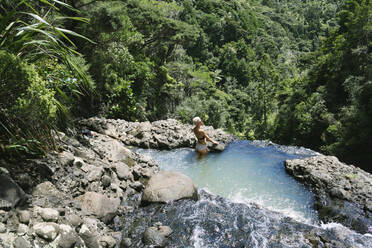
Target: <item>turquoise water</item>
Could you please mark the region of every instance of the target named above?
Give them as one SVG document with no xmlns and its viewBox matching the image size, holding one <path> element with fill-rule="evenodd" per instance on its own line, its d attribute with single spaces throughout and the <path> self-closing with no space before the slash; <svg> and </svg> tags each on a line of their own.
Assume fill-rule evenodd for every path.
<svg viewBox="0 0 372 248">
<path fill-rule="evenodd" d="M 305 186 L 295 180 L 285 172 L 284 163 L 286 159 L 298 158 L 305 155 L 291 154 L 283 152 L 275 147 L 259 147 L 253 144 L 249 141 L 240 141 L 231 143 L 223 153 L 211 153 L 203 159 L 196 159 L 194 150 L 189 148 L 176 149 L 169 151 L 162 151 L 150 149 L 136 149 L 137 152 L 148 155 L 158 162 L 161 169 L 166 170 L 179 171 L 191 178 L 198 188 L 202 188 L 211 193 L 229 198 L 231 201 L 244 203 L 253 202 L 275 211 L 281 212 L 285 215 L 306 223 L 312 224 L 316 224 L 318 221 L 316 212 L 313 208 L 314 196 Z"/>
</svg>

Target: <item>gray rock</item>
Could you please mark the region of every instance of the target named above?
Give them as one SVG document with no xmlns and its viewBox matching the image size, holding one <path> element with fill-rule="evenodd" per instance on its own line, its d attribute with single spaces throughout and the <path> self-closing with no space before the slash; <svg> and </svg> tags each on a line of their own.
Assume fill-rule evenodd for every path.
<svg viewBox="0 0 372 248">
<path fill-rule="evenodd" d="M 22 237 L 18 237 L 14 240 L 13 244 L 14 248 L 30 248 L 32 247 L 30 243 Z"/>
<path fill-rule="evenodd" d="M 75 214 L 71 214 L 66 217 L 66 218 L 69 224 L 70 224 L 75 227 L 79 227 L 82 223 L 82 219 L 77 215 Z"/>
<path fill-rule="evenodd" d="M 35 211 L 41 216 L 44 221 L 49 222 L 57 222 L 59 218 L 59 214 L 58 210 L 57 210 L 50 208 L 45 208 L 35 207 Z"/>
<path fill-rule="evenodd" d="M 23 224 L 19 224 L 17 230 L 17 234 L 21 236 L 26 235 L 24 234 L 28 233 L 29 228 L 28 227 L 27 225 Z"/>
<path fill-rule="evenodd" d="M 162 247 L 166 246 L 167 242 L 168 242 L 167 237 L 172 233 L 172 229 L 170 227 L 166 226 L 153 226 L 155 227 L 151 227 L 147 228 L 143 235 L 143 242 L 148 245 L 152 245 L 158 247 Z"/>
<path fill-rule="evenodd" d="M 11 202 L 1 199 L 0 200 L 0 211 L 8 211 L 12 209 L 13 205 Z"/>
<path fill-rule="evenodd" d="M 122 163 L 117 163 L 114 168 L 115 168 L 116 173 L 119 179 L 129 180 L 133 177 L 131 172 L 129 168 L 126 164 Z"/>
<path fill-rule="evenodd" d="M 58 242 L 58 247 L 61 248 L 73 248 L 79 241 L 79 237 L 78 235 L 71 226 L 62 224 L 60 225 L 59 226 L 60 234 Z"/>
<path fill-rule="evenodd" d="M 82 238 L 85 244 L 88 248 L 99 248 L 98 238 L 98 234 L 94 232 L 93 232 L 89 229 L 87 225 L 83 224 L 79 232 L 80 237 Z"/>
<path fill-rule="evenodd" d="M 11 177 L 6 174 L 0 174 L 0 200 L 4 201 L 2 205 L 0 202 L 0 210 L 9 210 L 9 203 L 14 207 L 16 206 L 20 206 L 27 202 L 28 198 L 28 197 L 25 193 Z"/>
<path fill-rule="evenodd" d="M 74 156 L 71 152 L 67 151 L 64 151 L 58 155 L 60 161 L 63 166 L 71 166 L 73 164 L 74 160 Z"/>
<path fill-rule="evenodd" d="M 141 191 L 144 187 L 144 186 L 141 182 L 137 181 L 136 181 L 132 183 L 131 186 L 133 188 L 137 190 L 137 191 Z"/>
<path fill-rule="evenodd" d="M 111 182 L 111 178 L 109 176 L 105 175 L 101 178 L 101 181 L 104 188 L 106 188 L 110 186 Z"/>
<path fill-rule="evenodd" d="M 82 158 L 78 157 L 74 157 L 73 166 L 80 168 L 85 165 L 85 164 Z"/>
<path fill-rule="evenodd" d="M 0 233 L 5 233 L 7 231 L 6 228 L 5 224 L 4 223 L 0 223 Z"/>
<path fill-rule="evenodd" d="M 132 246 L 132 242 L 130 238 L 122 238 L 120 245 L 120 248 L 128 248 Z"/>
<path fill-rule="evenodd" d="M 20 210 L 22 211 L 18 211 L 18 216 L 20 223 L 27 224 L 29 223 L 31 216 L 29 211 L 25 210 Z"/>
<path fill-rule="evenodd" d="M 56 189 L 56 188 L 51 182 L 47 181 L 36 186 L 32 194 L 35 197 L 48 197 L 48 196 L 60 198 L 65 198 L 65 196 L 63 193 Z"/>
<path fill-rule="evenodd" d="M 52 241 L 56 238 L 59 233 L 59 227 L 56 223 L 52 223 L 45 222 L 41 223 L 36 223 L 33 227 L 34 230 L 37 235 L 42 238 L 50 242 L 51 241 Z"/>
<path fill-rule="evenodd" d="M 144 202 L 168 202 L 173 201 L 184 198 L 188 198 L 197 199 L 197 191 L 195 186 L 190 178 L 178 172 L 162 171 L 149 178 L 150 179 L 143 193 L 142 200 Z"/>
<path fill-rule="evenodd" d="M 370 226 L 372 226 L 372 209 L 365 205 L 368 201 L 372 201 L 372 175 L 356 167 L 342 163 L 335 157 L 331 156 L 315 156 L 310 158 L 289 160 L 285 162 L 286 171 L 300 181 L 308 185 L 317 196 L 314 205 L 319 214 L 319 219 L 324 222 L 338 222 L 360 233 L 367 233 Z"/>
<path fill-rule="evenodd" d="M 85 173 L 86 171 L 86 178 L 89 182 L 98 181 L 100 180 L 102 175 L 103 175 L 104 169 L 101 167 L 96 166 L 92 165 L 86 164 L 81 168 Z"/>
<path fill-rule="evenodd" d="M 99 239 L 99 243 L 102 247 L 107 248 L 111 248 L 115 247 L 116 243 L 116 241 L 113 237 L 109 236 L 104 236 Z"/>
<path fill-rule="evenodd" d="M 82 196 L 77 199 L 81 204 L 81 208 L 84 214 L 89 215 L 94 215 L 96 216 L 105 222 L 111 221 L 114 216 L 116 215 L 118 208 L 120 204 L 120 199 L 116 198 L 109 198 L 101 194 L 94 192 L 87 192 Z"/>
</svg>

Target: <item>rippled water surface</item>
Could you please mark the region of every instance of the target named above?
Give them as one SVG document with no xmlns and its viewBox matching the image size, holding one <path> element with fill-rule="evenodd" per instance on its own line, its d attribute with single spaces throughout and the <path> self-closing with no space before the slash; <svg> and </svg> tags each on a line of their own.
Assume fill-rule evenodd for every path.
<svg viewBox="0 0 372 248">
<path fill-rule="evenodd" d="M 149 149 L 136 149 L 137 152 L 148 155 L 158 162 L 162 170 L 174 170 L 179 171 L 189 176 L 198 187 L 206 190 L 212 193 L 226 197 L 235 202 L 254 202 L 273 210 L 281 212 L 300 221 L 313 224 L 317 223 L 317 213 L 313 209 L 313 194 L 303 185 L 294 180 L 293 178 L 286 174 L 283 160 L 297 158 L 307 155 L 290 154 L 279 150 L 275 147 L 259 147 L 248 141 L 239 141 L 231 143 L 224 152 L 217 154 L 212 152 L 204 159 L 196 159 L 194 150 L 188 148 L 176 149 L 169 151 L 161 151 Z"/>
</svg>

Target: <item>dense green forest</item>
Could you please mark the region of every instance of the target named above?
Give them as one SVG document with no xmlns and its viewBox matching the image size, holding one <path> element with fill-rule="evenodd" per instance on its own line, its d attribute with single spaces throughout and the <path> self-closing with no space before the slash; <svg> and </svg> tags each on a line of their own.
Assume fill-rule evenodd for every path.
<svg viewBox="0 0 372 248">
<path fill-rule="evenodd" d="M 372 157 L 372 0 L 366 0 L 182 0 L 115 0 L 0 0 L 0 143 L 3 154 L 25 153 L 37 155 L 55 147 L 51 130 L 67 129 L 79 118 L 97 115 L 134 121 L 150 121 L 172 117 L 188 123 L 195 116 L 200 116 L 205 124 L 223 128 L 245 139 L 268 139 L 278 143 L 305 146 L 326 154 L 336 155 L 346 162 L 356 164 L 369 171 L 367 166 Z"/>
</svg>

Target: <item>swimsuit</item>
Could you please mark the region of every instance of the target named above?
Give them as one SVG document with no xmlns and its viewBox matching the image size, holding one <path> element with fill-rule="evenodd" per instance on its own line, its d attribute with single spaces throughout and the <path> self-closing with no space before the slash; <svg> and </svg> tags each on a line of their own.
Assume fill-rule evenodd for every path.
<svg viewBox="0 0 372 248">
<path fill-rule="evenodd" d="M 196 151 L 200 152 L 206 150 L 207 148 L 207 146 L 198 142 L 196 144 L 195 150 L 196 148 Z"/>
</svg>

